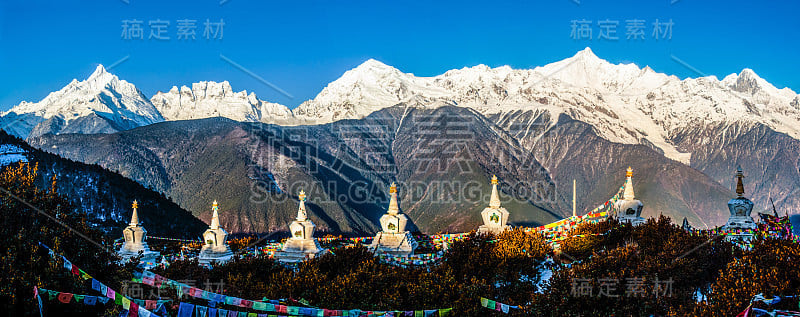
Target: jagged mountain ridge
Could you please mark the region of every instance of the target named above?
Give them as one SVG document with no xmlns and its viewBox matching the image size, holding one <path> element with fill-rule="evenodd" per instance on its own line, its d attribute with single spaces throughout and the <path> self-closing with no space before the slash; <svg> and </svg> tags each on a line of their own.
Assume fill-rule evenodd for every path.
<svg viewBox="0 0 800 317">
<path fill-rule="evenodd" d="M 205 81 L 157 93 L 148 100 L 134 86 L 105 71 L 102 65 L 84 82 L 74 80 L 62 90 L 51 94 L 39 103 L 24 102 L 3 114 L 6 121 L 32 115 L 40 118 L 18 128 L 31 130 L 42 121 L 55 117 L 62 119 L 42 125 L 38 134 L 60 132 L 60 126 L 93 113 L 102 118 L 108 118 L 104 111 L 114 113 L 108 105 L 92 108 L 93 98 L 105 103 L 105 98 L 95 98 L 99 89 L 105 95 L 118 94 L 125 97 L 115 101 L 116 108 L 140 109 L 146 119 L 133 118 L 134 124 L 126 123 L 123 110 L 116 123 L 119 130 L 165 120 L 186 120 L 220 116 L 239 121 L 275 123 L 292 125 L 329 123 L 337 120 L 361 118 L 377 110 L 401 103 L 425 107 L 456 105 L 473 108 L 486 115 L 517 110 L 540 109 L 550 111 L 552 118 L 564 113 L 595 126 L 603 137 L 611 141 L 632 144 L 648 142 L 664 151 L 668 157 L 687 162 L 691 154 L 678 151 L 672 143 L 671 136 L 686 125 L 699 120 L 705 123 L 759 123 L 798 139 L 800 135 L 800 97 L 788 88 L 778 89 L 747 68 L 718 81 L 714 76 L 683 80 L 631 64 L 612 64 L 598 57 L 588 47 L 570 58 L 532 69 L 513 69 L 507 66 L 492 68 L 483 65 L 451 70 L 434 77 L 417 77 L 372 59 L 347 72 L 329 84 L 313 99 L 305 102 L 293 111 L 282 105 L 257 99 L 254 93 L 234 92 L 227 81 L 220 83 Z M 96 128 L 68 132 L 91 133 L 110 131 Z M 627 122 L 638 121 L 641 127 L 631 128 Z M 87 96 L 73 96 L 77 92 Z"/>
<path fill-rule="evenodd" d="M 682 152 L 675 148 L 672 137 L 676 132 L 698 123 L 761 124 L 800 139 L 800 97 L 788 88 L 778 89 L 759 77 L 750 69 L 743 70 L 739 75 L 731 74 L 721 81 L 712 76 L 683 80 L 631 64 L 614 65 L 599 58 L 588 48 L 570 58 L 533 69 L 513 69 L 507 66 L 491 68 L 484 65 L 448 71 L 436 77 L 416 77 L 374 60 L 369 60 L 328 85 L 317 97 L 302 104 L 293 112 L 305 122 L 325 123 L 341 119 L 360 118 L 376 110 L 403 102 L 422 107 L 436 107 L 447 104 L 473 108 L 485 115 L 521 110 L 547 110 L 554 119 L 562 113 L 593 125 L 604 138 L 614 142 L 633 144 L 648 143 L 660 149 L 670 158 L 689 163 L 691 153 Z"/>
<path fill-rule="evenodd" d="M 532 69 L 513 69 L 507 66 L 491 68 L 484 65 L 448 71 L 435 77 L 417 77 L 372 59 L 365 62 L 329 84 L 313 99 L 305 102 L 293 111 L 282 105 L 259 100 L 253 93 L 233 92 L 228 82 L 201 82 L 157 93 L 148 100 L 136 100 L 136 104 L 151 103 L 146 107 L 151 114 L 154 107 L 165 120 L 186 120 L 220 116 L 239 121 L 274 123 L 290 125 L 327 123 L 342 119 L 357 119 L 383 108 L 401 103 L 421 107 L 438 107 L 444 105 L 457 105 L 473 108 L 485 115 L 519 110 L 538 109 L 549 111 L 554 118 L 561 113 L 593 125 L 603 137 L 611 141 L 630 144 L 648 144 L 662 150 L 667 157 L 686 163 L 690 163 L 691 153 L 682 152 L 674 146 L 673 136 L 692 124 L 761 124 L 800 139 L 800 97 L 788 88 L 778 89 L 747 68 L 718 81 L 714 76 L 683 80 L 631 64 L 614 65 L 599 58 L 588 48 L 567 59 Z M 114 132 L 141 125 L 118 120 L 109 128 L 99 122 L 103 115 L 70 112 L 52 105 L 55 99 L 75 99 L 68 93 L 78 81 L 74 80 L 68 86 L 35 104 L 25 102 L 4 113 L 4 122 L 16 122 L 5 129 L 19 136 L 27 137 L 26 129 L 37 135 L 62 132 L 83 133 Z M 118 80 L 100 66 L 86 82 L 93 83 L 109 78 L 122 83 L 125 89 L 142 95 L 131 84 Z M 88 127 L 80 129 L 63 129 L 70 120 L 80 123 L 75 125 Z M 22 118 L 33 114 L 35 119 Z M 43 121 L 56 115 L 55 119 Z"/>
<path fill-rule="evenodd" d="M 216 117 L 224 117 L 239 121 L 293 124 L 295 120 L 291 110 L 280 104 L 267 102 L 257 98 L 255 94 L 244 91 L 234 92 L 227 81 L 220 82 L 204 81 L 192 84 L 192 88 L 184 86 L 178 87 L 174 86 L 167 92 L 157 92 L 152 98 L 148 98 L 132 84 L 108 72 L 103 65 L 99 65 L 93 73 L 84 81 L 74 79 L 61 90 L 51 93 L 41 101 L 33 103 L 24 101 L 1 114 L 0 127 L 13 135 L 23 138 L 34 137 L 49 133 L 54 134 L 74 133 L 87 134 L 118 132 L 163 121 L 186 120 Z"/>
<path fill-rule="evenodd" d="M 166 93 L 158 92 L 150 100 L 167 121 L 199 119 L 219 116 L 238 121 L 249 122 L 290 123 L 293 116 L 291 111 L 285 106 L 275 103 L 266 102 L 258 99 L 254 92 L 249 94 L 245 91 L 235 92 L 227 81 L 220 83 L 208 81 L 203 81 L 198 83 L 194 83 L 191 88 L 184 86 L 179 87 L 174 86 Z"/>
</svg>

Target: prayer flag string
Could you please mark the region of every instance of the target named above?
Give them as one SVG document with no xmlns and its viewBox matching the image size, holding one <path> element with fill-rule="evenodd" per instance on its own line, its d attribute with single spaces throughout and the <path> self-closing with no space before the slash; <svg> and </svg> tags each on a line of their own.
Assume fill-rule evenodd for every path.
<svg viewBox="0 0 800 317">
<path fill-rule="evenodd" d="M 65 292 L 59 292 L 42 288 L 34 287 L 35 294 L 40 302 L 42 296 L 43 296 L 51 301 L 56 300 L 61 303 L 67 304 L 73 302 L 86 305 L 95 305 L 99 304 L 104 305 L 108 303 L 111 299 L 105 296 L 82 295 Z M 145 307 L 149 309 L 153 309 L 157 311 L 164 310 L 163 305 L 172 301 L 170 300 L 148 300 L 134 299 L 133 301 L 141 307 Z"/>
<path fill-rule="evenodd" d="M 373 311 L 351 310 L 331 310 L 307 307 L 283 306 L 276 312 L 282 316 L 310 316 L 351 317 L 373 316 L 396 317 L 414 317 L 418 316 L 425 317 L 436 317 L 447 316 L 453 308 L 440 309 L 399 311 Z M 241 316 L 248 317 L 275 316 L 272 314 L 265 314 L 210 307 L 181 302 L 178 309 L 177 317 L 237 317 Z"/>
<path fill-rule="evenodd" d="M 214 307 L 218 304 L 222 304 L 260 311 L 281 313 L 298 316 L 359 316 L 367 314 L 377 314 L 387 316 L 407 316 L 405 315 L 394 315 L 395 313 L 400 312 L 404 313 L 409 312 L 420 313 L 424 316 L 445 316 L 450 310 L 450 308 L 440 309 L 407 311 L 391 311 L 392 315 L 386 315 L 389 311 L 371 311 L 355 309 L 351 310 L 337 310 L 286 305 L 276 300 L 248 300 L 236 297 L 210 292 L 170 279 L 149 271 L 145 271 L 141 273 L 135 273 L 132 281 L 141 283 L 158 288 L 170 287 L 175 289 L 179 298 L 185 294 L 195 298 L 207 300 L 213 304 L 208 305 Z M 186 313 L 182 315 L 179 312 L 178 316 L 187 316 L 191 317 L 193 315 Z M 187 307 L 188 303 L 181 303 L 182 306 Z M 432 315 L 434 311 L 439 315 Z M 184 311 L 190 311 L 188 307 Z"/>
<path fill-rule="evenodd" d="M 480 303 L 482 307 L 490 309 L 507 314 L 511 309 L 520 309 L 519 306 L 510 305 L 498 302 L 484 297 L 480 297 Z"/>
<path fill-rule="evenodd" d="M 54 259 L 61 259 L 63 262 L 63 268 L 82 278 L 83 279 L 91 282 L 92 288 L 109 299 L 113 299 L 118 305 L 122 305 L 124 310 L 128 310 L 132 316 L 141 316 L 146 317 L 150 316 L 159 317 L 154 313 L 150 312 L 147 308 L 142 307 L 129 297 L 125 296 L 100 282 L 79 268 L 66 258 L 42 243 L 38 242 L 39 245 L 48 250 L 50 256 Z M 63 295 L 65 298 L 70 295 Z"/>
</svg>

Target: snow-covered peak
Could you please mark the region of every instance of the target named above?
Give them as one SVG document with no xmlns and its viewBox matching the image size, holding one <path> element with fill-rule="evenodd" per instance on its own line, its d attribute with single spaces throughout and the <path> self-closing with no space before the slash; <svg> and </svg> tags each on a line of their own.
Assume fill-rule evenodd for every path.
<svg viewBox="0 0 800 317">
<path fill-rule="evenodd" d="M 404 74 L 396 68 L 387 65 L 374 59 L 369 59 L 353 69 L 347 71 L 337 80 L 329 84 L 326 88 L 331 87 L 331 88 L 347 86 L 355 84 L 368 85 L 375 83 L 382 80 L 396 80 L 401 81 L 405 79 L 413 78 L 413 74 Z"/>
<path fill-rule="evenodd" d="M 202 81 L 197 83 L 193 83 L 190 88 L 186 86 L 177 87 L 173 86 L 167 93 L 159 92 L 151 98 L 151 102 L 162 114 L 166 120 L 187 120 L 222 116 L 239 121 L 278 123 L 288 123 L 292 117 L 291 111 L 285 106 L 275 103 L 266 102 L 258 99 L 254 93 L 245 91 L 234 92 L 229 82 Z"/>
<path fill-rule="evenodd" d="M 96 67 L 94 72 L 82 83 L 84 88 L 88 87 L 94 90 L 99 90 L 109 86 L 114 89 L 119 88 L 128 89 L 132 87 L 135 89 L 134 85 L 121 80 L 115 75 L 107 71 L 104 66 L 101 64 Z M 126 84 L 122 84 L 123 81 Z"/>
<path fill-rule="evenodd" d="M 219 98 L 228 96 L 232 96 L 234 93 L 232 87 L 228 81 L 219 82 L 207 81 L 202 81 L 197 83 L 193 83 L 192 86 L 191 91 L 200 96 L 198 97 L 206 97 Z M 242 91 L 241 94 L 246 95 L 246 91 Z"/>
<path fill-rule="evenodd" d="M 130 120 L 141 126 L 162 120 L 180 120 L 222 116 L 235 120 L 287 124 L 311 124 L 361 118 L 377 110 L 396 105 L 433 108 L 445 105 L 468 107 L 490 116 L 531 111 L 537 113 L 548 112 L 551 119 L 563 113 L 592 125 L 602 137 L 614 142 L 629 143 L 643 143 L 660 148 L 670 158 L 686 161 L 689 157 L 676 149 L 671 138 L 682 129 L 694 124 L 761 124 L 800 139 L 800 97 L 788 88 L 778 89 L 748 68 L 719 80 L 713 76 L 683 79 L 657 72 L 646 66 L 642 68 L 632 63 L 613 64 L 598 57 L 589 47 L 563 60 L 531 69 L 515 69 L 509 66 L 491 67 L 483 64 L 451 70 L 434 77 L 417 77 L 374 59 L 370 59 L 345 72 L 341 77 L 329 83 L 316 97 L 301 104 L 294 112 L 282 105 L 259 100 L 253 92 L 233 90 L 229 82 L 204 81 L 158 93 L 148 100 L 131 84 L 110 73 L 100 64 L 84 82 L 75 80 L 38 103 L 23 102 L 4 114 L 4 120 L 33 120 L 27 125 L 35 125 L 48 118 L 58 117 L 67 122 L 94 114 L 120 121 Z M 61 123 L 53 122 L 48 124 L 56 127 Z"/>
<path fill-rule="evenodd" d="M 773 91 L 777 90 L 776 88 L 760 77 L 751 69 L 745 68 L 738 74 L 731 74 L 727 76 L 722 80 L 722 84 L 730 88 L 735 91 L 743 93 L 751 94 L 751 95 L 756 93 L 761 89 L 769 89 Z"/>
<path fill-rule="evenodd" d="M 32 113 L 47 118 L 59 115 L 71 116 L 84 115 L 90 112 L 106 112 L 113 113 L 117 111 L 127 112 L 134 116 L 141 116 L 141 122 L 146 124 L 163 121 L 161 117 L 138 89 L 132 84 L 106 71 L 103 65 L 99 65 L 91 75 L 85 80 L 80 82 L 74 79 L 66 86 L 60 90 L 51 93 L 41 101 L 37 103 L 24 102 L 8 111 L 19 114 L 26 113 Z"/>
<path fill-rule="evenodd" d="M 641 69 L 634 64 L 624 64 L 614 65 L 598 57 L 588 47 L 569 58 L 533 69 L 514 69 L 508 66 L 492 68 L 483 64 L 451 70 L 435 77 L 417 77 L 410 73 L 406 73 L 373 59 L 369 60 L 350 70 L 324 88 L 314 99 L 304 102 L 294 112 L 307 122 L 325 123 L 341 119 L 360 118 L 376 110 L 401 103 L 408 104 L 418 104 L 418 102 L 405 102 L 415 98 L 432 103 L 440 101 L 444 104 L 452 103 L 475 108 L 487 112 L 496 112 L 500 108 L 511 105 L 517 106 L 535 103 L 542 98 L 531 93 L 555 85 L 570 87 L 577 90 L 586 89 L 622 94 L 629 93 L 641 94 L 642 91 L 651 90 L 677 79 L 655 72 L 649 68 Z"/>
<path fill-rule="evenodd" d="M 90 75 L 88 79 L 92 80 L 91 79 L 100 77 L 106 74 L 109 74 L 106 70 L 104 66 L 102 64 L 98 64 L 98 65 L 93 73 Z"/>
<path fill-rule="evenodd" d="M 439 95 L 445 93 L 442 89 L 433 86 L 431 78 L 416 77 L 412 74 L 407 74 L 374 59 L 370 59 L 356 67 L 347 71 L 338 79 L 330 83 L 312 100 L 307 101 L 300 105 L 295 111 L 304 122 L 317 123 L 330 122 L 341 119 L 362 117 L 377 110 L 412 99 L 416 95 Z"/>
<path fill-rule="evenodd" d="M 375 59 L 370 58 L 352 70 L 353 73 L 366 72 L 380 73 L 385 72 L 400 72 L 397 69 Z"/>
<path fill-rule="evenodd" d="M 581 59 L 590 63 L 601 63 L 606 61 L 600 58 L 592 51 L 590 47 L 587 47 L 582 50 L 578 51 L 571 59 Z"/>
<path fill-rule="evenodd" d="M 62 128 L 69 125 L 71 121 L 92 116 L 96 116 L 108 121 L 110 125 L 119 128 L 128 128 L 150 124 L 163 121 L 162 117 L 145 96 L 132 84 L 108 72 L 103 66 L 99 65 L 91 75 L 84 81 L 78 81 L 74 79 L 62 89 L 51 93 L 39 102 L 23 102 L 2 114 L 4 118 L 20 116 L 25 116 L 26 121 L 13 123 L 21 126 L 14 130 L 19 136 L 26 137 L 33 127 L 42 121 L 57 117 L 60 123 L 55 126 Z M 59 132 L 51 127 L 48 132 Z M 79 127 L 74 131 L 82 131 Z"/>
<path fill-rule="evenodd" d="M 669 76 L 657 73 L 648 67 L 642 69 L 633 63 L 623 64 L 613 64 L 596 56 L 592 50 L 588 47 L 569 58 L 540 67 L 536 67 L 534 71 L 549 79 L 557 80 L 578 89 L 587 88 L 600 91 L 626 94 L 627 93 L 636 93 L 643 90 L 649 90 L 661 85 L 669 80 Z"/>
<path fill-rule="evenodd" d="M 571 57 L 536 68 L 537 71 L 546 76 L 550 76 L 555 75 L 569 69 L 574 69 L 577 71 L 588 71 L 595 70 L 601 67 L 612 65 L 604 60 L 597 57 L 591 49 L 587 47 L 583 50 L 579 51 Z"/>
</svg>

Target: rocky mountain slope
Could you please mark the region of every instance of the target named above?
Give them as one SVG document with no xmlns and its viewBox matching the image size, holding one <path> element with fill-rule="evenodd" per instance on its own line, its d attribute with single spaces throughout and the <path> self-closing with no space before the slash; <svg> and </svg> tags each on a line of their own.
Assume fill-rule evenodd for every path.
<svg viewBox="0 0 800 317">
<path fill-rule="evenodd" d="M 445 105 L 455 105 L 476 110 L 502 127 L 528 150 L 536 152 L 543 131 L 554 128 L 562 115 L 589 125 L 595 134 L 611 143 L 648 146 L 667 158 L 693 167 L 707 174 L 724 187 L 728 187 L 733 172 L 738 164 L 754 178 L 747 186 L 748 193 L 765 208 L 764 202 L 770 197 L 776 200 L 779 208 L 792 213 L 800 209 L 796 185 L 800 180 L 799 163 L 795 150 L 800 144 L 800 97 L 788 88 L 778 89 L 748 68 L 719 80 L 713 76 L 683 80 L 631 64 L 612 64 L 599 58 L 588 48 L 570 58 L 533 69 L 513 69 L 507 66 L 492 68 L 482 65 L 450 71 L 434 77 L 416 77 L 374 60 L 367 61 L 330 84 L 314 99 L 301 104 L 294 112 L 304 122 L 322 123 L 341 119 L 360 118 L 378 109 L 400 104 L 421 108 L 436 108 Z"/>
<path fill-rule="evenodd" d="M 80 212 L 86 213 L 91 224 L 115 237 L 121 237 L 121 232 L 130 220 L 132 201 L 139 200 L 139 217 L 151 236 L 195 239 L 208 227 L 207 225 L 171 201 L 162 194 L 149 189 L 134 181 L 99 166 L 77 162 L 47 153 L 30 146 L 22 140 L 0 130 L 0 160 L 4 169 L 22 161 L 39 166 L 37 184 L 40 188 L 51 188 L 52 178 L 56 177 L 56 191 L 69 199 Z"/>
<path fill-rule="evenodd" d="M 479 223 L 479 213 L 488 203 L 489 179 L 495 173 L 501 180 L 505 207 L 511 211 L 511 221 L 519 225 L 539 225 L 570 215 L 571 179 L 579 180 L 579 211 L 584 212 L 611 197 L 624 181 L 624 168 L 631 164 L 636 170 L 637 193 L 646 203 L 645 216 L 656 216 L 661 213 L 680 219 L 686 217 L 699 226 L 723 223 L 728 214 L 723 207 L 732 194 L 707 176 L 688 166 L 665 158 L 657 151 L 647 146 L 612 143 L 598 136 L 589 125 L 564 116 L 557 127 L 541 131 L 540 145 L 532 152 L 492 120 L 471 109 L 451 106 L 432 109 L 420 109 L 399 105 L 378 111 L 364 118 L 311 126 L 282 126 L 237 122 L 220 118 L 162 123 L 109 135 L 48 135 L 33 139 L 33 143 L 49 151 L 78 160 L 106 166 L 168 195 L 202 219 L 209 218 L 208 202 L 217 198 L 223 209 L 223 223 L 232 231 L 265 231 L 284 230 L 296 211 L 295 193 L 302 189 L 309 193 L 311 216 L 322 231 L 362 234 L 375 232 L 380 215 L 385 212 L 388 184 L 396 180 L 400 185 L 401 206 L 418 228 L 425 232 L 473 230 Z"/>
<path fill-rule="evenodd" d="M 109 168 L 167 194 L 202 219 L 209 217 L 208 202 L 215 199 L 221 204 L 223 222 L 231 231 L 262 231 L 283 230 L 295 215 L 297 203 L 294 197 L 301 188 L 309 194 L 311 217 L 322 231 L 362 234 L 374 232 L 387 204 L 389 183 L 396 180 L 401 186 L 401 207 L 421 230 L 428 232 L 469 230 L 479 224 L 479 213 L 488 202 L 490 176 L 495 173 L 503 179 L 507 196 L 506 207 L 513 210 L 512 222 L 541 225 L 563 216 L 553 211 L 564 209 L 567 203 L 538 161 L 529 161 L 528 173 L 522 173 L 515 167 L 526 158 L 510 148 L 518 146 L 512 142 L 496 142 L 495 138 L 504 132 L 473 111 L 456 107 L 405 112 L 403 108 L 395 107 L 355 121 L 341 121 L 324 125 L 292 127 L 237 122 L 220 118 L 162 123 L 110 135 L 49 135 L 35 138 L 32 142 L 49 151 Z M 453 130 L 441 124 L 453 122 L 454 118 L 459 121 L 464 137 L 443 142 Z M 513 184 L 528 184 L 530 188 L 514 187 Z"/>
<path fill-rule="evenodd" d="M 306 180 L 334 179 L 345 183 L 362 177 L 374 183 L 419 178 L 434 181 L 444 179 L 404 163 L 410 158 L 472 155 L 468 161 L 486 172 L 493 159 L 483 141 L 507 147 L 509 162 L 535 162 L 542 186 L 559 186 L 576 178 L 587 195 L 581 195 L 578 204 L 586 211 L 612 194 L 627 164 L 642 172 L 642 183 L 663 195 L 641 191 L 651 202 L 646 209 L 681 218 L 685 216 L 696 226 L 715 226 L 728 215 L 722 198 L 730 196 L 731 174 L 740 165 L 748 176 L 746 192 L 756 203 L 756 210 L 767 210 L 767 201 L 772 198 L 781 212 L 796 213 L 800 208 L 797 192 L 800 182 L 800 97 L 788 88 L 778 89 L 748 68 L 719 80 L 715 76 L 681 79 L 632 64 L 612 64 L 600 58 L 587 48 L 564 60 L 531 69 L 493 68 L 484 65 L 452 70 L 433 77 L 419 77 L 370 59 L 326 86 L 314 99 L 305 102 L 292 111 L 281 105 L 258 100 L 253 93 L 234 92 L 228 83 L 203 82 L 157 94 L 150 101 L 166 120 L 185 120 L 219 116 L 239 121 L 277 123 L 283 126 L 267 126 L 290 139 L 278 143 L 315 142 L 325 151 L 304 154 L 273 146 L 265 147 L 260 158 L 248 157 L 242 149 L 265 140 L 263 135 L 239 132 L 235 137 L 217 130 L 185 134 L 195 122 L 173 133 L 154 126 L 147 144 L 134 139 L 149 137 L 132 132 L 103 136 L 39 136 L 34 142 L 45 149 L 87 162 L 96 162 L 170 194 L 185 192 L 180 204 L 202 215 L 195 191 L 204 190 L 196 180 L 217 172 L 190 160 L 218 161 L 220 157 L 241 159 L 245 162 L 218 162 L 228 168 L 243 170 L 238 176 L 265 180 L 268 188 L 286 190 L 285 185 L 271 178 L 290 170 L 252 169 L 250 161 L 268 160 L 285 163 L 298 160 L 290 155 L 300 155 L 317 163 L 317 155 L 328 157 L 327 164 L 342 162 L 369 167 L 352 179 L 339 173 L 317 174 L 302 172 Z M 348 204 L 328 222 L 332 231 L 370 232 L 374 227 L 373 214 Z M 526 200 L 557 216 L 567 214 L 571 206 L 562 196 L 546 201 Z M 249 229 L 244 221 L 258 216 L 253 214 L 236 221 L 243 231 L 283 227 L 280 222 L 258 223 Z M 176 138 L 166 143 L 181 149 L 153 151 L 166 139 L 160 135 Z M 472 136 L 469 142 L 449 142 L 448 136 L 463 134 Z M 207 145 L 224 140 L 224 153 Z M 376 149 L 395 149 L 390 156 L 372 153 Z M 438 223 L 438 210 L 422 227 Z M 374 125 L 367 129 L 351 128 L 347 124 Z M 207 148 L 210 156 L 194 156 L 204 152 L 190 147 Z M 351 135 L 330 129 L 354 130 Z M 421 130 L 438 137 L 418 135 Z M 165 127 L 184 127 L 176 122 Z M 245 210 L 261 209 L 248 204 Z M 226 182 L 247 182 L 237 178 Z M 420 123 L 418 113 L 426 113 Z M 330 197 L 331 190 L 320 191 Z M 440 213 L 456 215 L 452 210 Z M 232 147 L 232 140 L 242 143 Z M 195 141 L 195 135 L 206 135 Z M 92 150 L 89 144 L 103 150 Z M 486 176 L 469 175 L 475 179 Z"/>
</svg>

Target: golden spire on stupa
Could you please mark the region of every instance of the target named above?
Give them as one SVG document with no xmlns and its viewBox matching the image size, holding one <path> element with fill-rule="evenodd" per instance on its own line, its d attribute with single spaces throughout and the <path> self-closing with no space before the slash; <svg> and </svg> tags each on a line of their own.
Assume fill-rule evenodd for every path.
<svg viewBox="0 0 800 317">
<path fill-rule="evenodd" d="M 494 208 L 498 208 L 502 205 L 501 204 L 497 187 L 499 183 L 498 179 L 496 175 L 493 175 L 491 182 L 492 186 L 492 191 L 491 193 L 489 207 Z"/>
<path fill-rule="evenodd" d="M 129 225 L 133 226 L 137 226 L 139 222 L 138 215 L 138 210 L 137 212 L 138 207 L 138 203 L 135 199 L 132 205 L 132 207 L 133 211 L 131 220 L 129 224 Z"/>
<path fill-rule="evenodd" d="M 740 166 L 739 166 L 737 170 L 735 175 L 737 178 L 736 192 L 739 198 L 743 197 L 745 192 L 744 191 L 743 180 L 744 176 Z"/>
<path fill-rule="evenodd" d="M 626 178 L 625 187 L 623 195 L 623 199 L 626 200 L 633 200 L 636 198 L 635 197 L 632 180 L 633 171 L 630 165 L 627 169 L 626 174 Z"/>
<path fill-rule="evenodd" d="M 218 229 L 220 225 L 219 224 L 218 205 L 217 201 L 215 199 L 212 204 L 212 208 L 213 212 L 210 227 L 212 229 Z"/>
<path fill-rule="evenodd" d="M 393 182 L 390 187 L 389 194 L 390 192 L 390 201 L 389 205 L 388 210 L 387 210 L 389 214 L 397 214 L 399 211 L 399 205 L 397 199 L 397 187 L 395 183 L 396 182 Z"/>
<path fill-rule="evenodd" d="M 305 190 L 301 190 L 298 196 L 300 202 L 299 203 L 298 213 L 296 219 L 299 221 L 303 221 L 307 220 L 307 215 L 305 203 L 306 199 L 306 195 L 304 191 Z"/>
</svg>

